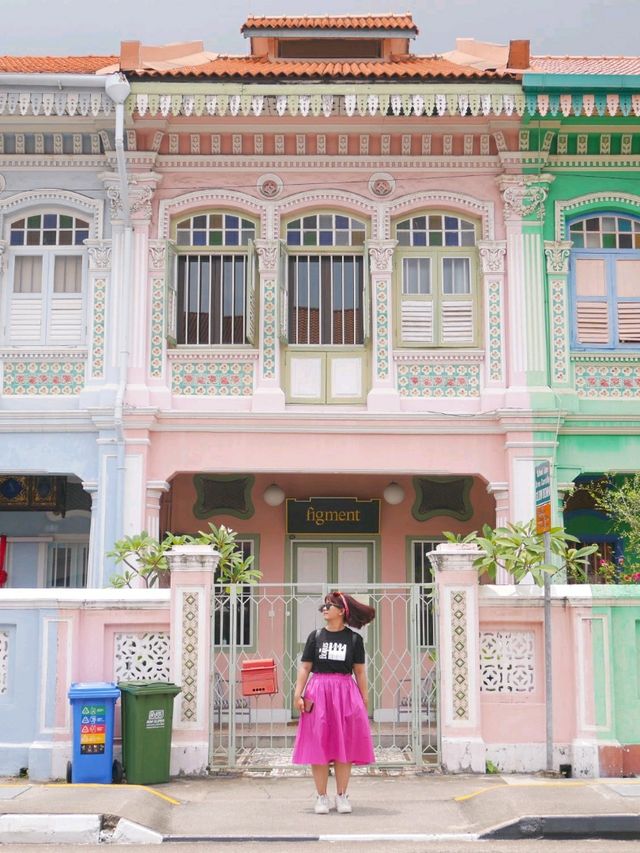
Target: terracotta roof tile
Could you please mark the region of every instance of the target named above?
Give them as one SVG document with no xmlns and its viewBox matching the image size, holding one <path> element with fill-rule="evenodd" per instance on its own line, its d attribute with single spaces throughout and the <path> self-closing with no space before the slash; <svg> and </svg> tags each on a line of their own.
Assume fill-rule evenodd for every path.
<svg viewBox="0 0 640 853">
<path fill-rule="evenodd" d="M 380 14 L 329 16 L 250 16 L 242 26 L 241 31 L 252 29 L 358 29 L 366 30 L 371 29 L 405 30 L 418 34 L 418 29 L 414 22 L 410 13 L 401 14 Z"/>
<path fill-rule="evenodd" d="M 0 56 L 0 73 L 96 73 L 101 69 L 118 61 L 119 56 Z"/>
<path fill-rule="evenodd" d="M 531 71 L 541 73 L 576 74 L 640 74 L 640 56 L 531 56 Z"/>
<path fill-rule="evenodd" d="M 210 62 L 195 66 L 186 66 L 161 72 L 141 69 L 127 74 L 139 77 L 191 77 L 275 79 L 321 79 L 325 80 L 366 79 L 424 78 L 441 79 L 491 79 L 502 78 L 511 79 L 512 75 L 505 75 L 499 72 L 486 72 L 455 64 L 439 57 L 424 57 L 409 55 L 388 61 L 380 60 L 371 61 L 281 60 L 271 60 L 266 57 L 250 57 L 220 56 Z"/>
</svg>

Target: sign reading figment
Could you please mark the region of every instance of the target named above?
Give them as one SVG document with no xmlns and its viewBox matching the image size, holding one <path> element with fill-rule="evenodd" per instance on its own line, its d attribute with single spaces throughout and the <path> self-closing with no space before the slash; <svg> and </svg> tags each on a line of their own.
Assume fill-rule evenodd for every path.
<svg viewBox="0 0 640 853">
<path fill-rule="evenodd" d="M 330 498 L 324 497 L 305 500 L 287 499 L 286 506 L 286 532 L 290 534 L 297 533 L 350 534 L 379 533 L 380 511 L 380 499 L 361 500 L 354 498 Z"/>
</svg>

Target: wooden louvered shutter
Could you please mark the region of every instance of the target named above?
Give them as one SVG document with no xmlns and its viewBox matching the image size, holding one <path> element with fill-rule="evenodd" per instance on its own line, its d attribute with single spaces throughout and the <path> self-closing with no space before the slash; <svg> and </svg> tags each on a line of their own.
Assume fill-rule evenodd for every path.
<svg viewBox="0 0 640 853">
<path fill-rule="evenodd" d="M 83 292 L 83 258 L 78 255 L 56 255 L 48 259 L 53 265 L 53 278 L 47 326 L 47 344 L 69 346 L 81 344 L 84 340 L 85 326 L 85 306 Z"/>
<path fill-rule="evenodd" d="M 592 258 L 578 257 L 575 262 L 576 322 L 577 333 L 576 338 L 578 344 L 608 345 L 610 341 L 609 306 L 607 298 L 606 275 L 606 258 Z"/>
<path fill-rule="evenodd" d="M 440 313 L 441 335 L 441 343 L 446 346 L 467 346 L 473 344 L 475 339 L 474 302 L 471 259 L 467 257 L 443 257 L 442 262 L 442 277 L 441 286 L 442 297 Z"/>
<path fill-rule="evenodd" d="M 402 281 L 400 311 L 400 335 L 401 343 L 406 346 L 422 346 L 434 343 L 434 332 L 433 315 L 434 311 L 431 275 L 431 259 L 420 257 L 404 257 L 402 261 Z"/>
<path fill-rule="evenodd" d="M 618 344 L 640 344 L 640 259 L 636 258 L 615 260 L 616 277 L 617 305 Z"/>
<path fill-rule="evenodd" d="M 13 265 L 13 272 L 10 296 L 8 337 L 10 343 L 31 345 L 43 343 L 43 315 L 44 311 L 43 264 L 43 255 L 25 255 L 15 257 Z"/>
</svg>

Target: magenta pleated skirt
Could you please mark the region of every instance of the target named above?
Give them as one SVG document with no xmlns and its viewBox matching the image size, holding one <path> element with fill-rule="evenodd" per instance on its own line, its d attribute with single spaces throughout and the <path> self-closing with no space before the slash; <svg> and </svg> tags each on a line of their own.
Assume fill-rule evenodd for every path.
<svg viewBox="0 0 640 853">
<path fill-rule="evenodd" d="M 309 713 L 303 713 L 300 717 L 292 759 L 294 764 L 327 764 L 333 761 L 341 763 L 369 764 L 375 761 L 368 716 L 358 687 L 351 675 L 333 674 L 313 674 L 306 687 L 305 696 L 314 702 L 314 709 Z"/>
</svg>

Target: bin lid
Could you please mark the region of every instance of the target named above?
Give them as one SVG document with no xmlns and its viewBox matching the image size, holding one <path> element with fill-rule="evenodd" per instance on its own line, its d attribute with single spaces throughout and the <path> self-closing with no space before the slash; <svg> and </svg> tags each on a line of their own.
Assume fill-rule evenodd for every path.
<svg viewBox="0 0 640 853">
<path fill-rule="evenodd" d="M 69 686 L 68 699 L 117 699 L 120 695 L 120 691 L 117 685 L 112 682 L 74 682 Z"/>
<path fill-rule="evenodd" d="M 134 680 L 130 681 L 119 682 L 118 686 L 123 693 L 134 695 L 151 695 L 168 694 L 174 696 L 181 692 L 181 687 L 171 682 L 149 681 Z"/>
</svg>

